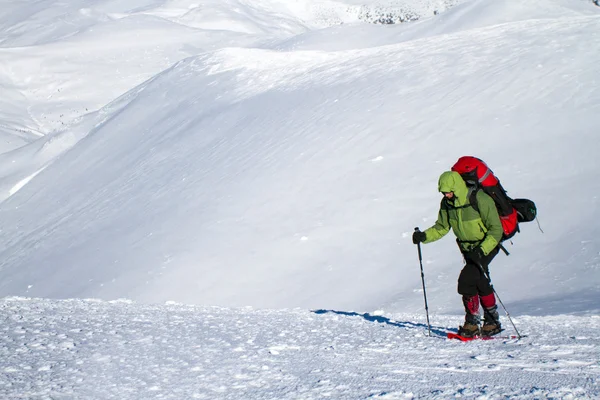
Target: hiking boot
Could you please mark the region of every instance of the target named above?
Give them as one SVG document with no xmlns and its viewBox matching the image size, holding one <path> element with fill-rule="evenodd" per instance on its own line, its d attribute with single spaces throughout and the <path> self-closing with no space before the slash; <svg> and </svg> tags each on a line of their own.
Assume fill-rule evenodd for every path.
<svg viewBox="0 0 600 400">
<path fill-rule="evenodd" d="M 478 324 L 474 324 L 467 322 L 465 322 L 463 326 L 460 326 L 458 330 L 458 334 L 466 338 L 470 338 L 481 335 L 480 334 L 480 329 Z"/>
<path fill-rule="evenodd" d="M 502 331 L 496 304 L 488 309 L 484 307 L 484 323 L 481 331 L 483 336 L 492 336 Z"/>
<path fill-rule="evenodd" d="M 498 321 L 498 323 L 493 323 L 485 322 L 481 330 L 481 335 L 485 337 L 487 337 L 495 335 L 501 332 L 502 330 L 501 325 Z"/>
</svg>

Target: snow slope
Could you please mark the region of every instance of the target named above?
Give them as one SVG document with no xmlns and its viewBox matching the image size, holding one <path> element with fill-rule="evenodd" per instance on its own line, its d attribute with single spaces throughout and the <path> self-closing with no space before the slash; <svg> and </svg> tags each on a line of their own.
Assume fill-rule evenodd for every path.
<svg viewBox="0 0 600 400">
<path fill-rule="evenodd" d="M 4 320 L 0 328 L 0 394 L 2 398 L 19 399 L 75 398 L 82 399 L 364 399 L 449 399 L 591 399 L 600 396 L 598 355 L 600 319 L 596 317 L 584 319 L 572 316 L 519 318 L 519 326 L 530 335 L 520 340 L 499 340 L 465 343 L 447 340 L 439 336 L 450 321 L 448 317 L 436 319 L 430 338 L 418 315 L 402 314 L 386 316 L 327 310 L 280 310 L 228 309 L 179 305 L 141 305 L 123 301 L 71 300 L 58 301 L 10 298 L 0 301 L 0 314 Z"/>
<path fill-rule="evenodd" d="M 509 304 L 532 301 L 538 313 L 597 311 L 598 229 L 585 223 L 596 216 L 598 171 L 596 130 L 600 120 L 597 80 L 598 14 L 548 18 L 493 25 L 415 40 L 357 50 L 280 52 L 264 48 L 226 48 L 183 60 L 67 129 L 46 139 L 42 152 L 53 156 L 70 149 L 23 187 L 20 180 L 7 179 L 5 200 L 0 207 L 2 269 L 1 294 L 50 297 L 127 297 L 144 301 L 174 301 L 225 306 L 290 307 L 325 307 L 366 310 L 388 304 L 395 309 L 420 310 L 421 299 L 411 291 L 420 287 L 415 250 L 409 237 L 413 227 L 431 225 L 437 211 L 436 177 L 463 154 L 475 154 L 489 161 L 511 194 L 535 199 L 546 234 L 539 233 L 534 224 L 524 225 L 510 258 L 499 257 L 492 274 L 498 287 L 510 291 Z M 424 248 L 433 309 L 441 311 L 460 311 L 453 288 L 461 261 L 451 239 Z M 29 147 L 18 165 L 35 165 L 22 179 L 40 171 L 38 148 Z M 576 298 L 559 307 L 551 298 Z M 448 21 L 453 11 L 466 20 L 464 7 L 446 13 Z M 11 165 L 15 155 L 8 153 L 1 161 Z M 414 28 L 408 24 L 394 27 L 400 32 Z"/>
</svg>

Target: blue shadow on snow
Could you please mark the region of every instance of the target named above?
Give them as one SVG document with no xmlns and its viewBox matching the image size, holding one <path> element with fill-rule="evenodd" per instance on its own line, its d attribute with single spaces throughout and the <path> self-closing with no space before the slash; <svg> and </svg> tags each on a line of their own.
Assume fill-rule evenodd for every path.
<svg viewBox="0 0 600 400">
<path fill-rule="evenodd" d="M 400 322 L 392 320 L 386 317 L 374 315 L 367 313 L 362 314 L 354 312 L 339 311 L 333 310 L 317 309 L 319 310 L 310 310 L 317 315 L 330 313 L 352 317 L 361 317 L 370 322 L 375 322 L 405 329 L 424 329 L 427 335 L 427 325 L 422 323 L 404 322 Z M 446 338 L 446 333 L 450 331 L 444 328 L 431 326 L 431 331 L 432 335 L 438 336 Z"/>
</svg>

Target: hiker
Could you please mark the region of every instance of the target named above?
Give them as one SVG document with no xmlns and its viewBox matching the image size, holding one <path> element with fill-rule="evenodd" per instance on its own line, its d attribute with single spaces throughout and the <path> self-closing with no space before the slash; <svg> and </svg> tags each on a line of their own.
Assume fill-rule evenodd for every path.
<svg viewBox="0 0 600 400">
<path fill-rule="evenodd" d="M 434 242 L 446 235 L 451 227 L 457 239 L 457 243 L 466 263 L 458 277 L 458 292 L 462 297 L 466 313 L 464 325 L 459 328 L 459 334 L 464 337 L 491 336 L 499 333 L 501 329 L 494 291 L 489 281 L 489 264 L 499 251 L 499 245 L 504 232 L 494 200 L 482 190 L 478 190 L 471 196 L 473 188 L 469 188 L 458 172 L 448 171 L 440 175 L 438 187 L 443 196 L 437 220 L 433 226 L 422 232 L 417 229 L 413 235 L 413 244 Z M 480 330 L 480 302 L 484 312 L 484 323 Z M 477 203 L 474 207 L 472 201 Z M 487 275 L 483 274 L 482 268 Z"/>
</svg>

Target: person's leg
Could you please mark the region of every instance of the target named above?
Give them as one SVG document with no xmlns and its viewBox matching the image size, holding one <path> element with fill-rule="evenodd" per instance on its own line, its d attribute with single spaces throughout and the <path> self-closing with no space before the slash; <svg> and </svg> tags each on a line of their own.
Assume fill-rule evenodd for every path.
<svg viewBox="0 0 600 400">
<path fill-rule="evenodd" d="M 479 315 L 480 302 L 480 298 L 478 294 L 478 284 L 481 279 L 482 274 L 478 266 L 467 260 L 467 264 L 463 268 L 458 279 L 458 292 L 462 297 L 463 304 L 465 309 L 465 323 L 459 330 L 459 334 L 469 337 L 470 336 L 474 336 L 479 334 L 480 314 Z"/>
<path fill-rule="evenodd" d="M 495 297 L 494 293 L 485 296 L 481 296 L 481 303 L 484 313 L 484 321 L 482 329 L 483 335 L 488 335 L 498 333 L 501 329 L 500 320 Z"/>
<path fill-rule="evenodd" d="M 485 258 L 483 267 L 487 275 L 481 273 L 481 277 L 477 283 L 477 293 L 479 294 L 481 305 L 483 309 L 484 319 L 482 330 L 482 334 L 485 336 L 489 336 L 500 332 L 501 330 L 499 315 L 497 308 L 496 300 L 494 292 L 489 280 L 489 265 L 493 258 L 498 254 L 499 249 L 497 248 Z"/>
</svg>

